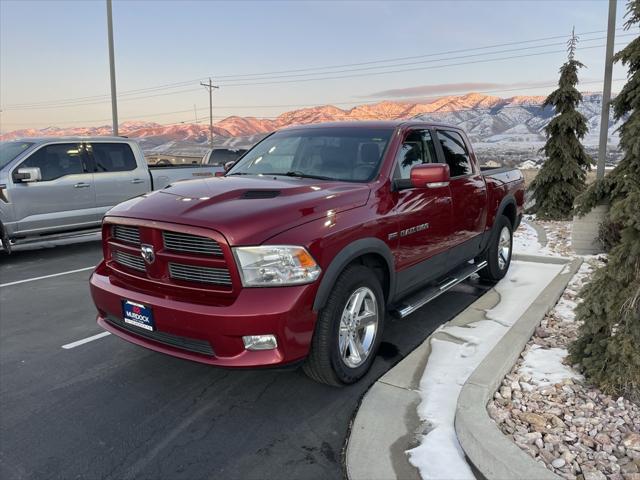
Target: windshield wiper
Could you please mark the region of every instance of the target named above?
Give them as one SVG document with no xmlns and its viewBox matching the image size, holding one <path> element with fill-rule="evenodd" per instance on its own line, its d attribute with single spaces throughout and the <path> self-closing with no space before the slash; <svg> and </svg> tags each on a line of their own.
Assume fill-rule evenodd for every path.
<svg viewBox="0 0 640 480">
<path fill-rule="evenodd" d="M 236 173 L 231 173 L 226 175 L 226 176 L 241 175 L 256 175 L 255 173 L 245 172 L 234 172 Z"/>
<path fill-rule="evenodd" d="M 330 177 L 315 175 L 307 174 L 303 172 L 299 171 L 289 171 L 285 173 L 263 173 L 263 175 L 285 176 L 292 177 L 305 178 L 323 180 L 335 180 L 334 178 Z"/>
</svg>

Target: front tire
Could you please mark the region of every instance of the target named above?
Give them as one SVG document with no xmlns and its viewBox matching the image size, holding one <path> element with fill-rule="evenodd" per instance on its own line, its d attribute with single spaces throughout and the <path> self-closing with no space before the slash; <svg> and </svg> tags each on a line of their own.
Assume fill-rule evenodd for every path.
<svg viewBox="0 0 640 480">
<path fill-rule="evenodd" d="M 510 265 L 512 255 L 513 239 L 513 228 L 509 219 L 502 214 L 496 221 L 495 229 L 488 247 L 483 259 L 487 261 L 487 266 L 478 272 L 481 278 L 489 281 L 496 282 L 502 279 L 506 274 Z"/>
<path fill-rule="evenodd" d="M 383 329 L 385 312 L 383 291 L 379 281 L 371 270 L 361 265 L 353 265 L 346 268 L 335 283 L 325 306 L 319 314 L 309 354 L 303 368 L 306 374 L 315 381 L 335 386 L 341 386 L 354 383 L 364 376 L 371 366 L 380 343 Z"/>
</svg>

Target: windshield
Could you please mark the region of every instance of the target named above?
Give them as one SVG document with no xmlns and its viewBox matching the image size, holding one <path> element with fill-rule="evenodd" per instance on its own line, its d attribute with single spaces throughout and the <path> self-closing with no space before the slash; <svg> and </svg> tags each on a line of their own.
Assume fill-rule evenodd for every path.
<svg viewBox="0 0 640 480">
<path fill-rule="evenodd" d="M 363 182 L 371 180 L 377 172 L 383 154 L 393 131 L 392 129 L 357 128 L 351 127 L 341 128 L 315 128 L 286 131 L 275 133 L 258 144 L 250 150 L 226 175 L 283 175 L 345 181 Z"/>
<path fill-rule="evenodd" d="M 23 152 L 27 150 L 27 149 L 34 144 L 31 142 L 18 142 L 15 141 L 11 142 L 0 142 L 0 169 L 4 168 L 5 166 Z"/>
</svg>

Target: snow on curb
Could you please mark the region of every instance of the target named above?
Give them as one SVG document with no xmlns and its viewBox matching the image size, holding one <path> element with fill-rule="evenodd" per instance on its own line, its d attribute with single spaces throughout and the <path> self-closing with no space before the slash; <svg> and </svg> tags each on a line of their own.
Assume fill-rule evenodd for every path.
<svg viewBox="0 0 640 480">
<path fill-rule="evenodd" d="M 550 283 L 565 267 L 561 264 L 552 264 L 521 262 L 514 261 L 506 277 L 496 285 L 495 289 L 502 299 L 494 308 L 486 312 L 485 318 L 464 326 L 446 325 L 439 328 L 437 332 L 452 338 L 453 342 L 436 338 L 431 339 L 432 350 L 420 383 L 421 403 L 418 409 L 419 416 L 427 427 L 427 432 L 423 435 L 419 446 L 407 452 L 411 463 L 419 469 L 422 478 L 475 479 L 474 475 L 466 460 L 457 438 L 454 423 L 458 397 L 463 386 L 479 364 Z"/>
</svg>

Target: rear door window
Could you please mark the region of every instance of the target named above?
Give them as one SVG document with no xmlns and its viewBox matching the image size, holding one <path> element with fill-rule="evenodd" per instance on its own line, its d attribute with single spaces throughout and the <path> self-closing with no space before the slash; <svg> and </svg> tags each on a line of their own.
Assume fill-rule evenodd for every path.
<svg viewBox="0 0 640 480">
<path fill-rule="evenodd" d="M 437 136 L 443 151 L 445 162 L 449 165 L 451 177 L 456 177 L 470 175 L 473 171 L 470 160 L 470 156 L 463 139 L 461 135 L 457 132 L 449 130 L 437 130 Z"/>
<path fill-rule="evenodd" d="M 137 168 L 135 157 L 130 146 L 124 143 L 93 143 L 87 147 L 92 154 L 95 164 L 95 169 L 96 173 L 105 172 L 115 172 L 130 171 Z"/>
<path fill-rule="evenodd" d="M 67 144 L 55 144 L 44 146 L 35 152 L 20 164 L 19 168 L 36 167 L 40 169 L 42 178 L 41 181 L 51 181 L 62 177 L 68 175 L 85 173 L 85 169 L 82 149 L 80 144 L 72 143 Z"/>
</svg>

